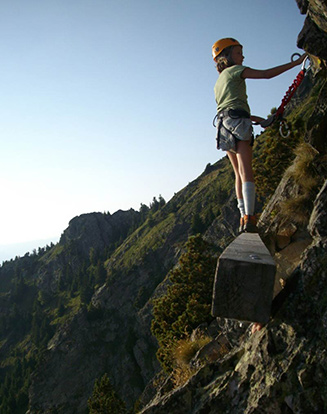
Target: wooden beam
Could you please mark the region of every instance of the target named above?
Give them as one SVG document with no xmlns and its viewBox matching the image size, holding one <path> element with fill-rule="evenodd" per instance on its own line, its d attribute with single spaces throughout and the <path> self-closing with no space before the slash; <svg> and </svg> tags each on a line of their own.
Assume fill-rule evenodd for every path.
<svg viewBox="0 0 327 414">
<path fill-rule="evenodd" d="M 264 324 L 268 322 L 270 315 L 276 268 L 275 262 L 258 234 L 254 233 L 241 233 L 225 250 L 218 259 L 213 290 L 212 311 L 212 316 L 251 322 L 259 322 Z"/>
</svg>

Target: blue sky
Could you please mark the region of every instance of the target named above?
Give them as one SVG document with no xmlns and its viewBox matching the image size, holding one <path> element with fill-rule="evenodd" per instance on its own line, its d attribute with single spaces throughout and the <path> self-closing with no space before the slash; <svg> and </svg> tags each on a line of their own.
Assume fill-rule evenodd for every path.
<svg viewBox="0 0 327 414">
<path fill-rule="evenodd" d="M 1 150 L 0 177 L 1 194 L 0 215 L 0 246 L 49 238 L 57 239 L 74 216 L 89 212 L 139 209 L 141 203 L 148 204 L 160 194 L 167 200 L 200 174 L 208 163 L 213 163 L 224 155 L 215 149 L 215 131 L 211 124 L 215 111 L 213 88 L 217 75 L 211 58 L 211 46 L 218 38 L 230 36 L 239 40 L 244 46 L 245 65 L 257 68 L 266 68 L 284 63 L 297 51 L 296 40 L 305 19 L 298 10 L 295 0 L 238 0 L 230 1 L 208 0 L 5 0 L 0 3 L 0 128 Z M 296 68 L 274 80 L 247 80 L 249 101 L 253 114 L 266 116 L 273 106 L 277 106 L 298 72 Z"/>
</svg>

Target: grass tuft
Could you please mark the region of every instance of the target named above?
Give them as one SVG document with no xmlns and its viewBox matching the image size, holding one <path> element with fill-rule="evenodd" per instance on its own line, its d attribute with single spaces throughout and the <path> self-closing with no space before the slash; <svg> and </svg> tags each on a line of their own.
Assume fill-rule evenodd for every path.
<svg viewBox="0 0 327 414">
<path fill-rule="evenodd" d="M 280 203 L 280 209 L 282 216 L 298 224 L 303 225 L 308 224 L 314 200 L 319 189 L 322 184 L 322 178 L 315 165 L 321 165 L 325 161 L 321 155 L 310 145 L 306 143 L 302 143 L 295 151 L 296 157 L 292 165 L 288 170 L 287 175 L 293 180 L 294 184 L 297 188 L 297 195 L 296 195 Z"/>
<path fill-rule="evenodd" d="M 197 352 L 213 339 L 205 335 L 201 335 L 194 339 L 191 339 L 190 337 L 182 339 L 178 341 L 174 350 L 175 366 L 172 372 L 172 381 L 174 388 L 179 387 L 183 385 L 194 375 L 198 368 L 191 366 L 190 364 Z"/>
</svg>

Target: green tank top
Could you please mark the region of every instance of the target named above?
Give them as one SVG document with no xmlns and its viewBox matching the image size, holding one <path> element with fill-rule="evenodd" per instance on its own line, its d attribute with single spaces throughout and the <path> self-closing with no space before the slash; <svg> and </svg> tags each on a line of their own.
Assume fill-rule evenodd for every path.
<svg viewBox="0 0 327 414">
<path fill-rule="evenodd" d="M 242 109 L 246 111 L 250 114 L 250 110 L 247 97 L 246 90 L 246 85 L 245 80 L 240 76 L 246 67 L 241 65 L 234 65 L 223 70 L 220 74 L 214 88 L 215 97 L 217 105 L 217 112 L 228 109 Z"/>
</svg>

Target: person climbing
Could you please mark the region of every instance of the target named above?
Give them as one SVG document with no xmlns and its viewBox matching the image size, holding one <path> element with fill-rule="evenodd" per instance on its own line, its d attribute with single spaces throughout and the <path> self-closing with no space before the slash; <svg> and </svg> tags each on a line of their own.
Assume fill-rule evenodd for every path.
<svg viewBox="0 0 327 414">
<path fill-rule="evenodd" d="M 214 89 L 217 106 L 217 148 L 226 151 L 233 168 L 235 176 L 235 187 L 237 202 L 241 217 L 239 232 L 257 232 L 255 210 L 255 188 L 252 164 L 252 148 L 254 140 L 252 122 L 261 124 L 265 119 L 251 114 L 247 99 L 245 79 L 269 79 L 277 76 L 301 64 L 305 58 L 306 54 L 291 62 L 273 68 L 262 70 L 253 69 L 243 65 L 243 46 L 236 40 L 232 38 L 222 38 L 214 43 L 212 47 L 212 55 L 219 73 Z"/>
<path fill-rule="evenodd" d="M 243 65 L 243 46 L 236 40 L 232 38 L 223 38 L 214 43 L 212 47 L 212 55 L 219 73 L 214 89 L 217 106 L 217 148 L 226 151 L 233 168 L 235 176 L 235 187 L 237 202 L 241 217 L 239 232 L 257 232 L 256 219 L 254 212 L 255 206 L 255 191 L 254 176 L 252 166 L 252 148 L 254 140 L 252 122 L 262 123 L 265 119 L 251 114 L 247 99 L 245 79 L 269 79 L 277 76 L 301 64 L 305 58 L 306 54 L 291 62 L 265 70 L 257 70 Z M 252 334 L 262 329 L 261 323 L 253 323 L 251 329 Z"/>
</svg>

